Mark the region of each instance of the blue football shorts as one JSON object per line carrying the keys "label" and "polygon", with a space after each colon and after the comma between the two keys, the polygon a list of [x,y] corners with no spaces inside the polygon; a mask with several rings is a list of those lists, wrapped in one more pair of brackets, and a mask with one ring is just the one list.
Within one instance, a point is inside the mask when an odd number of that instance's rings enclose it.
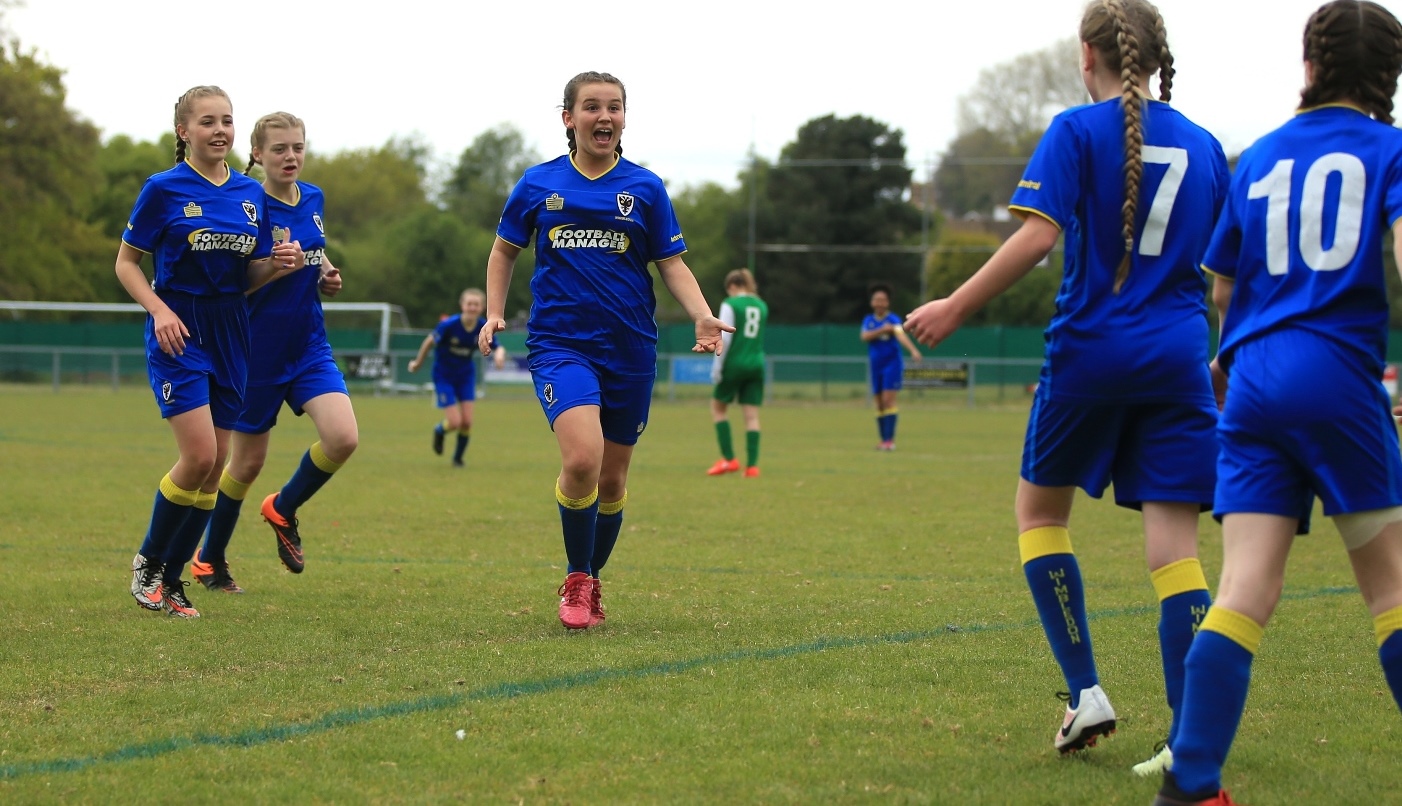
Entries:
{"label": "blue football shorts", "polygon": [[198,297],[169,291],[160,293],[161,298],[179,318],[189,332],[182,355],[167,355],[161,350],[154,333],[154,318],[147,317],[145,335],[149,381],[163,418],[169,418],[208,405],[215,428],[234,429],[242,408],[245,391],[250,340],[246,303],[243,294],[214,297]]}
{"label": "blue football shorts", "polygon": [[529,358],[529,366],[539,402],[552,428],[557,417],[566,410],[581,405],[599,406],[603,437],[609,441],[623,445],[635,445],[645,429],[649,413],[655,374],[626,374],[613,372],[577,353],[552,348],[547,351],[533,351]]}
{"label": "blue football shorts", "polygon": [[1058,402],[1038,394],[1034,399],[1025,438],[1021,474],[1026,481],[1045,487],[1076,486],[1098,499],[1112,483],[1117,505],[1139,510],[1144,502],[1170,502],[1195,503],[1205,510],[1212,506],[1215,476],[1217,410],[1210,399],[1194,402],[1093,404]]}
{"label": "blue football shorts", "polygon": [[434,383],[436,402],[437,408],[448,408],[455,405],[459,402],[471,402],[475,400],[475,371],[465,376],[459,376],[452,378],[446,378],[435,375],[433,379]]}
{"label": "blue football shorts", "polygon": [[1214,514],[1257,513],[1299,518],[1302,504],[1317,494],[1327,516],[1362,512],[1402,505],[1402,458],[1390,400],[1372,360],[1358,350],[1319,335],[1297,330],[1284,330],[1266,334],[1237,347],[1232,356],[1227,397],[1219,429],[1218,479]]}
{"label": "blue football shorts", "polygon": [[349,394],[343,374],[328,349],[326,352],[317,354],[305,363],[290,380],[282,383],[247,387],[244,406],[234,430],[248,434],[260,434],[270,430],[277,424],[277,415],[285,401],[295,416],[303,416],[306,402],[322,395],[332,393]]}
{"label": "blue football shorts", "polygon": [[903,375],[903,362],[898,356],[896,359],[879,362],[872,362],[870,366],[870,381],[871,391],[873,396],[879,395],[882,391],[898,391],[902,389]]}

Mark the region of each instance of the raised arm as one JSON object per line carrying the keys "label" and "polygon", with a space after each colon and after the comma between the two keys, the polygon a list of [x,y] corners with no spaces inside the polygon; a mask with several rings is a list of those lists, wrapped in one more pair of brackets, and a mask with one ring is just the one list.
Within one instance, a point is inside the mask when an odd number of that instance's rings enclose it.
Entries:
{"label": "raised arm", "polygon": [[931,301],[918,308],[907,317],[905,327],[922,345],[935,346],[954,332],[968,316],[976,312],[1023,277],[1051,252],[1061,232],[1055,224],[1039,215],[1029,214],[1021,226],[974,275],[951,294],[948,298]]}
{"label": "raised arm", "polygon": [[902,344],[914,360],[920,360],[922,357],[921,353],[906,333],[903,327],[896,326],[892,326],[892,333],[900,344]]}
{"label": "raised arm", "polygon": [[506,299],[515,263],[522,249],[498,237],[495,241],[488,259],[486,286],[486,322],[478,333],[478,347],[484,357],[493,354],[492,342],[496,334],[507,329],[504,317]]}

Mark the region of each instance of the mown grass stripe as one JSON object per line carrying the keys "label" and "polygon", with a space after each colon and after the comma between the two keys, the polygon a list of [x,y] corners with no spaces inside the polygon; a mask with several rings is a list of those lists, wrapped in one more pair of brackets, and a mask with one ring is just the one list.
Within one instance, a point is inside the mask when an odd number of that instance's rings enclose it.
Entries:
{"label": "mown grass stripe", "polygon": [[[422,697],[406,701],[376,706],[362,706],[332,711],[314,720],[252,729],[232,734],[205,734],[188,737],[176,737],[130,745],[100,755],[0,765],[0,781],[35,775],[74,772],[94,766],[153,758],[202,746],[252,747],[389,718],[443,710],[473,702],[487,702],[557,692],[609,681],[641,679],[681,673],[721,663],[780,660],[831,650],[890,644],[906,644],[953,634],[981,634],[1039,627],[1038,619],[997,624],[947,625],[937,629],[901,632],[875,636],[827,637],[792,645],[762,649],[745,649],[621,669],[601,668],[579,673],[528,681],[502,682],[466,692]],[[1298,600],[1357,593],[1356,587],[1328,587],[1309,591],[1285,592],[1283,599]],[[1156,606],[1138,606],[1093,612],[1087,618],[1097,620],[1143,615],[1158,611]]]}

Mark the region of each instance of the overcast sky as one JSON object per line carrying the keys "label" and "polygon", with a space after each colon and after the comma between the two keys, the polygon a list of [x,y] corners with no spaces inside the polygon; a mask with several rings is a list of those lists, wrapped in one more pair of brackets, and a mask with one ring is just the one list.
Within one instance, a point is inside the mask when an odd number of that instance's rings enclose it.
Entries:
{"label": "overcast sky", "polygon": [[[4,17],[10,33],[64,71],[69,107],[111,135],[153,140],[172,127],[173,102],[189,85],[218,84],[232,96],[241,153],[256,118],[270,111],[286,110],[304,118],[313,152],[379,146],[392,136],[420,135],[442,160],[454,160],[476,135],[505,121],[518,126],[543,158],[563,153],[565,142],[558,109],[565,81],[581,70],[609,71],[626,82],[629,102],[624,152],[676,185],[714,181],[732,187],[752,144],[762,157],[774,158],[805,121],[825,114],[863,114],[902,130],[912,163],[936,159],[955,135],[957,98],[973,86],[979,71],[1076,34],[1084,0],[924,0],[918,3],[871,0],[838,4],[675,0],[606,3],[401,1],[372,3],[316,0],[204,5],[151,0],[26,0]],[[1173,104],[1217,135],[1230,155],[1282,122],[1293,112],[1302,81],[1301,37],[1305,21],[1321,0],[1161,0],[1176,64]]]}

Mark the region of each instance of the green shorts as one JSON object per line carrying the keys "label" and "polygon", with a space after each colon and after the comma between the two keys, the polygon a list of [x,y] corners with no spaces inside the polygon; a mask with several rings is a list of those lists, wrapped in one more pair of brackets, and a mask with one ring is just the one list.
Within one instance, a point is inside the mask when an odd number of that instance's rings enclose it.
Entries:
{"label": "green shorts", "polygon": [[765,375],[763,367],[751,367],[747,368],[727,368],[723,370],[721,380],[714,386],[713,399],[729,404],[737,398],[742,405],[762,405],[764,398]]}

